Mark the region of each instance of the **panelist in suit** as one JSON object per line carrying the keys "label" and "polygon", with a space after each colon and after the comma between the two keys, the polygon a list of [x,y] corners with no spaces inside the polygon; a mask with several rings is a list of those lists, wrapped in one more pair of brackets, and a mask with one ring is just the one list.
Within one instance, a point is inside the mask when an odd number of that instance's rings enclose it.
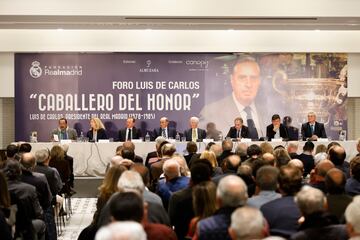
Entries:
{"label": "panelist in suit", "polygon": [[288,133],[286,128],[281,122],[280,116],[278,114],[274,114],[272,117],[272,124],[271,124],[267,126],[266,135],[268,139],[269,140],[273,139],[282,138],[286,140],[288,140]]}
{"label": "panelist in suit", "polygon": [[56,135],[58,136],[58,140],[67,139],[76,140],[77,138],[77,133],[75,129],[71,128],[68,127],[67,119],[65,118],[60,118],[58,122],[58,128],[54,129],[51,134],[51,139],[54,140],[54,135]]}
{"label": "panelist in suit", "polygon": [[186,137],[186,141],[191,141],[195,142],[197,141],[201,141],[206,138],[206,131],[203,129],[198,128],[199,120],[199,118],[195,117],[191,117],[189,122],[190,126],[190,129],[185,130],[184,135]]}
{"label": "panelist in suit", "polygon": [[172,128],[169,128],[169,122],[168,118],[164,117],[160,118],[160,126],[159,128],[155,128],[153,132],[153,138],[155,139],[160,136],[164,137],[166,139],[171,138],[175,139],[176,133],[176,129]]}
{"label": "panelist in suit", "polygon": [[308,122],[303,124],[302,123],[301,131],[304,142],[306,140],[316,141],[318,138],[327,138],[326,132],[324,126],[324,124],[317,122],[316,121],[316,114],[313,112],[309,112],[308,115]]}
{"label": "panelist in suit", "polygon": [[234,126],[232,126],[229,130],[229,131],[226,136],[227,138],[229,137],[233,139],[249,138],[249,131],[247,126],[243,125],[243,119],[240,117],[236,117],[234,121]]}
{"label": "panelist in suit", "polygon": [[91,118],[90,121],[90,129],[87,133],[87,138],[89,138],[89,141],[93,142],[97,142],[100,139],[108,139],[105,129],[105,128],[102,122],[99,118]]}
{"label": "panelist in suit", "polygon": [[141,132],[135,126],[135,118],[131,117],[128,117],[126,121],[126,128],[120,130],[118,134],[119,141],[121,142],[130,141],[133,139],[139,139],[141,136]]}

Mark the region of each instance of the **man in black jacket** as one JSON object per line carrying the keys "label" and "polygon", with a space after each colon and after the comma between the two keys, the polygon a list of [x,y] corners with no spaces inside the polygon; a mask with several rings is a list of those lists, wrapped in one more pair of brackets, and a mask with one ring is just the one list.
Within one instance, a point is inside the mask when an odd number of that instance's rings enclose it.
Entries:
{"label": "man in black jacket", "polygon": [[282,138],[286,140],[289,138],[288,135],[288,133],[286,127],[282,124],[281,123],[280,117],[278,114],[274,114],[272,117],[272,124],[271,124],[267,126],[266,135],[269,140],[270,140],[274,138]]}
{"label": "man in black jacket", "polygon": [[120,142],[130,141],[133,139],[139,139],[141,136],[141,132],[135,126],[135,118],[131,117],[129,117],[126,121],[126,128],[120,130],[118,136]]}
{"label": "man in black jacket", "polygon": [[234,126],[230,128],[230,129],[226,137],[229,137],[233,139],[248,138],[249,138],[249,132],[248,127],[247,127],[243,125],[243,119],[240,117],[236,117],[234,121]]}
{"label": "man in black jacket", "polygon": [[324,124],[317,122],[316,121],[316,116],[314,112],[309,112],[308,115],[308,122],[303,124],[302,123],[301,131],[304,142],[306,140],[311,140],[313,141],[318,139],[319,138],[327,138],[326,132],[324,126]]}

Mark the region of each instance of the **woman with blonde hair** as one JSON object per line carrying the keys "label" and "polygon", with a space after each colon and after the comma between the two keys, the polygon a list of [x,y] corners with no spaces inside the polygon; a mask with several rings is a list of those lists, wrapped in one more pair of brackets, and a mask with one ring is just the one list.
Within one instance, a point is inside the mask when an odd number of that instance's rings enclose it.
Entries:
{"label": "woman with blonde hair", "polygon": [[213,170],[213,174],[212,177],[214,177],[223,174],[222,170],[218,165],[218,164],[215,153],[211,151],[206,150],[202,152],[199,158],[199,160],[205,160],[209,161],[211,165]]}
{"label": "woman with blonde hair", "polygon": [[96,142],[100,139],[108,139],[105,129],[105,128],[102,122],[99,118],[95,118],[95,117],[90,119],[90,129],[87,133],[87,137],[89,138],[89,141]]}

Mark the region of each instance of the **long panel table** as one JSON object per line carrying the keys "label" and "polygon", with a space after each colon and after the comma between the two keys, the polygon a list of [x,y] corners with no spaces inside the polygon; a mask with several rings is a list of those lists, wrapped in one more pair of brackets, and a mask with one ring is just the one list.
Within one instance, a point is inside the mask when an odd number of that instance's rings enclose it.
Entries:
{"label": "long panel table", "polygon": [[[121,142],[97,143],[83,142],[71,142],[69,146],[68,154],[74,158],[74,172],[75,176],[98,177],[104,176],[105,170],[111,159],[115,155],[115,151],[118,146],[122,144]],[[136,142],[135,145],[135,153],[145,159],[148,152],[155,151],[155,142]],[[343,142],[338,142],[345,148],[347,155],[347,161],[348,161],[357,154],[356,145],[358,141],[345,141]],[[32,152],[46,148],[51,149],[55,145],[60,143],[50,142],[42,142],[40,143],[31,143],[32,147]],[[186,154],[186,142],[175,142],[177,152]],[[287,146],[287,142],[269,142],[273,147],[280,145]],[[203,151],[207,144],[202,142],[198,144],[199,152]],[[299,144],[298,154],[302,152],[302,148],[305,142],[300,141]],[[260,144],[263,142],[248,142],[247,145],[256,144]],[[315,146],[319,144],[328,144],[328,142],[314,142]],[[239,142],[234,142],[234,150],[238,143]]]}

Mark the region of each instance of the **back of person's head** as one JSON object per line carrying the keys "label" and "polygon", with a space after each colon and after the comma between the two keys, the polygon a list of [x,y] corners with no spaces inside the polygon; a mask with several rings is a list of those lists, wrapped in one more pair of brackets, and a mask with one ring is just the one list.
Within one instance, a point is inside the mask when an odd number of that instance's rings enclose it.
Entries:
{"label": "back of person's head", "polygon": [[53,146],[50,152],[51,159],[54,160],[54,159],[56,160],[60,160],[64,159],[65,153],[62,147],[58,145],[54,145],[56,146]]}
{"label": "back of person's head", "polygon": [[141,194],[142,194],[145,188],[144,182],[143,181],[139,173],[134,171],[126,171],[122,173],[118,181],[118,183],[117,185],[120,192],[135,191],[140,193]]}
{"label": "back of person's head", "polygon": [[347,224],[347,228],[349,235],[349,237],[353,237],[354,236],[359,235],[360,231],[360,196],[358,195],[353,198],[353,200],[347,207],[344,214]]}
{"label": "back of person's head", "polygon": [[239,166],[240,166],[241,162],[241,160],[239,156],[237,155],[232,155],[228,156],[225,160],[225,166],[226,170],[228,170],[232,171],[236,173]]}
{"label": "back of person's head", "polygon": [[121,145],[117,147],[115,151],[115,152],[117,156],[121,156],[121,154],[123,147],[122,145]]}
{"label": "back of person's head", "polygon": [[340,170],[336,168],[333,168],[328,171],[325,178],[325,185],[328,193],[331,194],[343,194],[345,191],[346,177],[344,173]]}
{"label": "back of person's head", "polygon": [[329,149],[328,155],[329,159],[335,166],[339,166],[343,164],[346,158],[346,153],[344,148],[340,146],[336,146],[336,145]]}
{"label": "back of person's head", "polygon": [[316,146],[315,150],[315,154],[322,153],[320,152],[326,153],[327,149],[327,145],[326,147],[324,144],[320,144]]}
{"label": "back of person's head", "polygon": [[248,198],[247,187],[245,183],[240,177],[233,175],[229,175],[221,179],[218,185],[216,195],[220,206],[223,207],[235,207],[244,206],[246,203]]}
{"label": "back of person's head", "polygon": [[290,153],[296,153],[298,149],[299,143],[298,141],[290,141],[288,142],[287,151]]}
{"label": "back of person's head", "polygon": [[212,146],[216,144],[215,142],[210,142],[206,145],[205,150],[209,151],[211,147]]}
{"label": "back of person's head", "polygon": [[268,165],[275,166],[275,156],[271,153],[266,153],[262,155],[262,158]]}
{"label": "back of person's head", "polygon": [[126,169],[124,166],[120,165],[115,165],[111,167],[110,167],[107,172],[102,183],[98,189],[99,189],[100,195],[108,197],[115,192],[119,191],[118,190],[118,185],[117,187],[118,181],[119,179],[122,174],[122,173],[126,171]]}
{"label": "back of person's head", "polygon": [[46,162],[48,159],[49,161],[49,150],[47,149],[40,149],[35,152],[35,158],[37,163],[40,164]]}
{"label": "back of person's head", "polygon": [[357,156],[353,158],[350,162],[350,172],[352,177],[357,180],[360,181],[360,156]]}
{"label": "back of person's head", "polygon": [[191,170],[190,168],[191,174],[191,183],[194,185],[198,184],[204,181],[209,181],[211,178],[212,172],[212,168],[211,164],[207,161],[195,161],[191,166]]}
{"label": "back of person's head", "polygon": [[251,165],[252,169],[252,173],[255,178],[257,177],[257,172],[261,167],[265,166],[269,166],[270,164],[267,162],[262,159],[264,158],[259,157],[254,159],[253,160]]}
{"label": "back of person's head", "polygon": [[194,153],[196,153],[198,149],[197,146],[197,144],[195,142],[191,141],[190,140],[187,144],[186,149],[189,154]]}
{"label": "back of person's head", "polygon": [[278,179],[279,171],[276,167],[270,166],[264,166],[259,169],[258,170],[256,176],[256,185],[263,191],[275,191],[278,187]]}
{"label": "back of person's head", "polygon": [[304,165],[302,161],[298,159],[293,159],[289,161],[288,165],[294,167],[298,168],[303,174],[304,172]]}
{"label": "back of person's head", "polygon": [[260,146],[257,145],[257,144],[254,144],[250,145],[247,149],[247,155],[252,158],[255,158],[261,155],[262,154],[262,150],[261,150]]}
{"label": "back of person's head", "polygon": [[244,180],[247,185],[255,183],[254,182],[253,175],[253,171],[251,166],[246,164],[242,164],[244,165],[240,165],[237,171],[237,175],[242,179]]}
{"label": "back of person's head", "polygon": [[174,179],[180,176],[180,167],[179,163],[176,160],[170,159],[166,161],[165,161],[163,165],[163,170],[164,174],[168,181],[169,180]]}
{"label": "back of person's head", "polygon": [[141,196],[135,192],[121,192],[112,196],[112,197],[109,204],[110,209],[110,213],[112,217],[115,221],[126,221],[130,220],[135,221],[140,223],[142,221],[144,212],[144,204],[143,200]]}
{"label": "back of person's head", "polygon": [[175,145],[171,143],[166,143],[168,144],[163,145],[161,149],[162,155],[163,157],[167,156],[168,157],[172,157],[173,155],[176,151],[176,147]]}
{"label": "back of person's head", "polygon": [[240,143],[236,146],[235,153],[235,154],[239,156],[240,157],[242,162],[246,160],[248,157],[247,152],[247,148],[248,148],[246,144],[244,143]]}
{"label": "back of person's head", "polygon": [[311,152],[313,151],[315,146],[314,146],[313,142],[309,141],[306,141],[303,147],[303,151],[305,152],[306,151]]}
{"label": "back of person's head", "polygon": [[287,196],[293,196],[301,189],[302,185],[302,175],[301,171],[297,168],[289,166],[284,166],[280,168],[279,177],[278,176],[279,187],[283,194]]}
{"label": "back of person's head", "polygon": [[178,153],[174,153],[172,159],[178,162],[179,166],[180,166],[180,170],[181,176],[188,176],[190,175],[190,171],[187,164],[185,159],[183,155]]}
{"label": "back of person's head", "polygon": [[229,230],[230,237],[234,240],[245,240],[262,239],[267,236],[268,236],[267,223],[263,215],[259,209],[247,206],[245,206],[237,209],[232,213],[231,218],[231,224]]}
{"label": "back of person's head", "polygon": [[20,163],[22,168],[28,170],[32,171],[36,164],[35,156],[31,153],[27,152],[28,153],[23,153],[21,156]]}
{"label": "back of person's head", "polygon": [[146,234],[141,224],[133,221],[123,221],[119,222],[114,222],[110,224],[99,229],[96,234],[95,239],[96,240],[146,240],[147,238]]}
{"label": "back of person's head", "polygon": [[279,148],[274,151],[275,160],[276,158],[275,163],[276,167],[281,168],[283,166],[287,165],[291,159],[291,158],[288,153],[284,148]]}
{"label": "back of person's head", "polygon": [[142,164],[140,163],[134,163],[130,168],[131,171],[134,171],[139,173],[142,178],[145,185],[147,187],[150,182],[150,176],[149,169]]}
{"label": "back of person's head", "polygon": [[69,149],[69,145],[67,144],[62,144],[61,146],[63,149],[65,153],[66,155]]}
{"label": "back of person's head", "polygon": [[315,166],[315,173],[319,176],[325,178],[326,175],[329,170],[335,167],[333,163],[329,160],[324,160],[322,161]]}
{"label": "back of person's head", "polygon": [[19,147],[17,145],[13,144],[9,144],[6,149],[6,153],[7,157],[12,158],[13,158],[15,154],[19,152]]}
{"label": "back of person's head", "polygon": [[262,142],[260,145],[261,151],[262,149],[262,154],[269,153],[271,153],[272,154],[274,150],[272,146],[269,142]]}
{"label": "back of person's head", "polygon": [[161,159],[162,155],[162,149],[164,145],[169,143],[169,142],[165,140],[166,141],[161,142],[159,146],[157,148],[157,153],[158,157],[160,157]]}
{"label": "back of person's head", "polygon": [[8,180],[19,180],[22,172],[21,171],[20,163],[18,161],[14,160],[7,160],[4,168],[3,171],[6,176]]}
{"label": "back of person's head", "polygon": [[218,165],[215,153],[214,152],[205,150],[205,151],[202,152],[200,156],[200,159],[204,159],[208,160],[211,164],[213,168],[217,167]]}
{"label": "back of person's head", "polygon": [[22,153],[31,152],[32,146],[28,143],[22,143],[19,148],[19,152]]}
{"label": "back of person's head", "polygon": [[326,152],[328,153],[330,149],[334,146],[342,146],[337,142],[330,142],[327,146],[327,151]]}
{"label": "back of person's head", "polygon": [[317,154],[314,156],[314,161],[315,165],[316,165],[322,161],[323,160],[327,159],[327,153],[323,152],[321,152]]}
{"label": "back of person's head", "polygon": [[193,187],[192,192],[192,199],[194,212],[196,217],[198,217],[201,219],[211,216],[216,210],[216,186],[214,182],[210,181],[204,181],[200,183]]}
{"label": "back of person's head", "polygon": [[156,149],[159,147],[162,142],[166,141],[166,139],[162,136],[158,136],[155,140],[156,145]]}
{"label": "back of person's head", "polygon": [[221,145],[217,144],[213,144],[210,148],[209,150],[214,153],[216,157],[219,157],[220,156],[222,152],[222,148]]}
{"label": "back of person's head", "polygon": [[310,215],[314,213],[321,212],[325,211],[326,199],[326,198],[323,192],[319,189],[308,186],[305,186],[296,194],[295,198],[295,202],[296,202],[298,207],[301,212],[305,217]]}
{"label": "back of person's head", "polygon": [[223,151],[232,151],[233,147],[233,143],[231,139],[226,139],[222,141],[222,147]]}
{"label": "back of person's head", "polygon": [[130,150],[134,152],[135,152],[135,144],[133,142],[129,141],[125,141],[122,146],[124,150],[125,149]]}
{"label": "back of person's head", "polygon": [[128,159],[132,161],[134,161],[135,157],[135,154],[133,150],[129,149],[123,148],[121,152],[121,157],[124,159]]}

